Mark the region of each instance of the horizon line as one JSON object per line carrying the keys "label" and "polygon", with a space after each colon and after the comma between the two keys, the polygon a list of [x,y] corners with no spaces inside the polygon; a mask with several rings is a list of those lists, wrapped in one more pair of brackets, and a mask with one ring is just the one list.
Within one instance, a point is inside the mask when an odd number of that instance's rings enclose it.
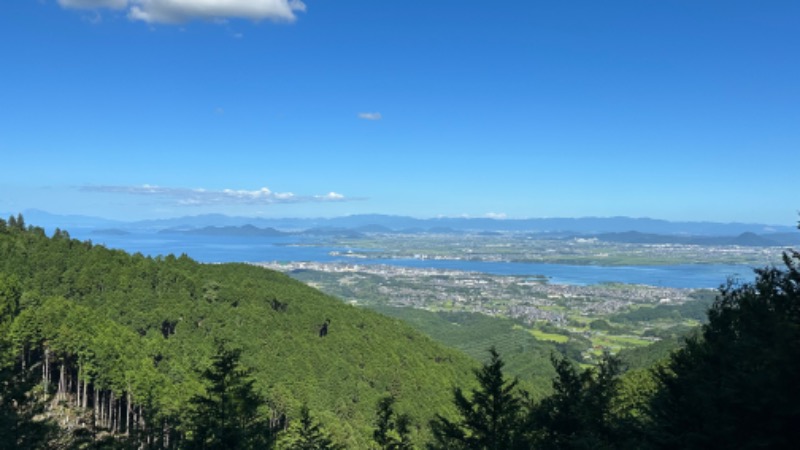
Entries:
{"label": "horizon line", "polygon": [[791,224],[775,224],[766,222],[748,221],[727,221],[703,219],[692,220],[680,219],[665,219],[646,216],[633,216],[619,215],[599,216],[595,215],[585,216],[558,216],[500,217],[461,215],[448,216],[440,215],[428,217],[386,213],[368,213],[348,214],[336,216],[317,216],[313,217],[289,216],[259,216],[233,215],[222,213],[210,213],[139,219],[112,219],[100,216],[68,213],[55,213],[37,208],[27,208],[16,213],[7,211],[0,214],[1,219],[21,214],[24,218],[28,213],[42,214],[59,217],[70,217],[128,224],[143,222],[160,221],[165,221],[214,216],[219,216],[232,219],[277,220],[330,220],[354,217],[375,216],[409,219],[424,221],[447,220],[486,220],[498,223],[543,220],[587,220],[591,219],[604,220],[619,219],[656,221],[671,223],[703,223],[733,225],[756,225],[797,228],[798,222]]}

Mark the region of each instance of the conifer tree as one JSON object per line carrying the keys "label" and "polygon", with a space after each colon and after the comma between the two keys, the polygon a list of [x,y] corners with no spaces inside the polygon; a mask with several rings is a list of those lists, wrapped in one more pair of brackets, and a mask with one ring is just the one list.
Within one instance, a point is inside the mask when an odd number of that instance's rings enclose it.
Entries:
{"label": "conifer tree", "polygon": [[438,414],[431,424],[431,430],[435,440],[427,447],[432,450],[443,449],[504,450],[526,448],[522,439],[520,418],[522,401],[516,390],[517,380],[509,382],[505,380],[502,371],[504,363],[494,348],[490,348],[490,361],[485,363],[481,369],[474,372],[481,387],[472,390],[470,400],[459,387],[454,389],[454,403],[461,417],[456,423]]}
{"label": "conifer tree", "polygon": [[0,273],[0,340],[4,339],[13,320],[19,312],[21,292],[21,286],[19,280],[14,276],[8,276]]}
{"label": "conifer tree", "polygon": [[287,443],[284,447],[285,450],[342,450],[342,447],[334,443],[327,433],[322,427],[319,422],[311,416],[308,406],[304,404],[301,408],[299,419],[290,428],[286,439]]}
{"label": "conifer tree", "polygon": [[756,270],[756,282],[737,285],[730,283],[723,288],[708,314],[709,320],[699,337],[690,338],[685,348],[673,354],[667,366],[656,371],[659,386],[651,407],[653,428],[651,436],[657,448],[793,448],[800,440],[800,384],[797,379],[800,374],[800,252],[784,253],[784,270],[773,267]]}
{"label": "conifer tree", "polygon": [[19,280],[15,277],[0,274],[0,449],[35,448],[42,448],[54,434],[55,426],[48,421],[34,421],[33,417],[41,412],[41,405],[36,403],[28,394],[36,382],[31,372],[17,370],[13,357],[12,347],[8,333],[10,327],[19,310],[21,291]]}
{"label": "conifer tree", "polygon": [[611,414],[611,404],[616,392],[620,368],[619,359],[606,354],[596,369],[590,368],[580,371],[565,358],[551,357],[557,375],[553,382],[554,393],[531,407],[526,428],[532,446],[543,449],[580,449],[623,448],[621,438],[617,434],[615,418]]}
{"label": "conifer tree", "polygon": [[259,407],[265,404],[265,400],[254,391],[254,382],[249,376],[249,371],[240,367],[240,349],[230,350],[225,348],[224,344],[220,344],[210,367],[204,371],[203,378],[207,383],[205,395],[197,396],[191,400],[196,409],[192,415],[190,448],[207,449],[253,449],[271,446],[273,439],[268,424],[259,414]]}
{"label": "conifer tree", "polygon": [[37,415],[41,415],[43,409],[41,404],[36,402],[28,394],[37,381],[30,372],[14,370],[13,366],[0,367],[0,450],[49,448],[47,442],[57,434],[57,426],[54,422],[47,420],[33,420]]}
{"label": "conifer tree", "polygon": [[380,399],[377,406],[375,428],[373,432],[373,440],[381,450],[407,450],[413,447],[410,437],[411,418],[405,414],[396,414],[394,410],[394,406],[396,399],[393,395],[389,395]]}

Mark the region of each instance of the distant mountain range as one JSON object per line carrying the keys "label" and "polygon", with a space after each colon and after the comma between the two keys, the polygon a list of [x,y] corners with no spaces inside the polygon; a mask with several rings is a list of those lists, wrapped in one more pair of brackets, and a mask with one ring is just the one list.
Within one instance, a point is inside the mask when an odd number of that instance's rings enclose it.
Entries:
{"label": "distant mountain range", "polygon": [[238,217],[214,214],[181,217],[177,218],[126,222],[79,215],[57,215],[38,210],[25,210],[23,214],[27,223],[51,230],[57,227],[68,230],[78,229],[105,232],[170,232],[203,234],[274,235],[287,232],[301,232],[317,235],[352,233],[442,233],[477,232],[485,233],[518,232],[537,234],[549,234],[555,237],[567,237],[571,235],[586,235],[619,242],[658,243],[660,239],[664,242],[690,242],[696,237],[736,238],[740,242],[750,242],[759,245],[774,242],[781,243],[800,233],[793,225],[772,225],[749,223],[677,222],[646,218],[611,217],[508,219],[472,218],[443,218],[421,219],[403,216],[369,214],[329,218],[272,218]]}
{"label": "distant mountain range", "polygon": [[264,236],[268,237],[283,236],[290,234],[285,232],[280,231],[273,228],[259,228],[249,224],[242,226],[224,226],[220,227],[214,226],[209,226],[201,228],[191,228],[187,229],[175,228],[160,230],[158,234],[178,234],[193,235],[216,236],[228,236],[232,235],[239,236]]}

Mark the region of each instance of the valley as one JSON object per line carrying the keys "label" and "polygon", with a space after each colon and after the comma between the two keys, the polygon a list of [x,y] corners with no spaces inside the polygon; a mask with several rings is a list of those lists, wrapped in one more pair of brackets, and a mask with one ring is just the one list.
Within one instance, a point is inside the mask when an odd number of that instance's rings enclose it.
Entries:
{"label": "valley", "polygon": [[[478,314],[504,321],[506,327],[525,331],[538,340],[569,345],[571,354],[580,361],[590,364],[605,351],[616,353],[623,349],[648,345],[679,330],[685,331],[699,324],[716,291],[708,289],[685,289],[614,283],[603,283],[585,286],[548,283],[543,277],[507,276],[452,270],[360,265],[337,263],[299,263],[262,264],[270,269],[282,271],[297,279],[353,305],[371,308],[400,318],[415,314],[404,310],[413,309],[444,314]],[[491,336],[481,336],[479,340],[490,340]]]}

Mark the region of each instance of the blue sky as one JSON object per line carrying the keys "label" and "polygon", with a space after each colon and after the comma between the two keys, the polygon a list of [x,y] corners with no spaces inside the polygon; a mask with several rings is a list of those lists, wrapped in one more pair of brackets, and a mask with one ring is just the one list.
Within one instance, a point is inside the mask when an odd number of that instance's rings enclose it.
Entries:
{"label": "blue sky", "polygon": [[236,0],[2,0],[0,8],[0,213],[35,208],[57,213],[136,219],[215,213],[273,217],[306,217],[377,213],[417,216],[532,217],[630,216],[682,220],[744,221],[787,225],[797,222],[800,158],[800,1],[558,1]]}

